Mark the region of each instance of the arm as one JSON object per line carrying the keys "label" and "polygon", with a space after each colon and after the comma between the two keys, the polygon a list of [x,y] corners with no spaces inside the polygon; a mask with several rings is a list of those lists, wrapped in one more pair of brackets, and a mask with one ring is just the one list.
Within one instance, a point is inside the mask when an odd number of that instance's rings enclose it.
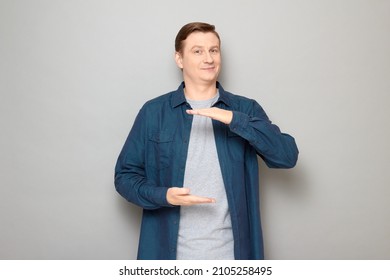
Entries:
{"label": "arm", "polygon": [[151,180],[147,178],[145,167],[145,150],[147,149],[146,124],[146,115],[144,107],[138,115],[130,132],[117,161],[115,169],[115,187],[119,194],[127,200],[145,209],[153,210],[163,207],[170,207],[180,205],[184,205],[188,206],[203,203],[212,203],[216,201],[211,198],[201,197],[190,194],[189,188],[181,188],[173,187],[167,188],[159,186]]}
{"label": "arm", "polygon": [[258,154],[270,168],[291,168],[295,166],[298,156],[298,150],[294,138],[287,134],[281,133],[278,127],[270,122],[266,114],[259,104],[253,100],[250,108],[246,112],[224,110],[216,107],[206,109],[190,110],[186,111],[191,114],[203,115],[222,122],[229,125],[230,130],[248,141],[255,149]]}
{"label": "arm", "polygon": [[145,164],[145,152],[147,140],[146,135],[146,116],[144,108],[142,108],[137,117],[118,158],[115,169],[115,187],[119,194],[127,200],[145,209],[156,209],[165,206],[170,206],[166,199],[167,188],[160,187],[146,177]]}

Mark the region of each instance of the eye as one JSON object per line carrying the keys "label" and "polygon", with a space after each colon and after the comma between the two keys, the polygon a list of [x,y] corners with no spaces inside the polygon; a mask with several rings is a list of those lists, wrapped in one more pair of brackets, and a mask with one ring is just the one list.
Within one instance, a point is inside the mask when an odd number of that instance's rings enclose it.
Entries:
{"label": "eye", "polygon": [[203,53],[201,49],[193,49],[192,52],[197,55],[201,55]]}
{"label": "eye", "polygon": [[219,53],[219,50],[215,48],[216,49],[212,49],[211,52],[211,53],[215,54]]}

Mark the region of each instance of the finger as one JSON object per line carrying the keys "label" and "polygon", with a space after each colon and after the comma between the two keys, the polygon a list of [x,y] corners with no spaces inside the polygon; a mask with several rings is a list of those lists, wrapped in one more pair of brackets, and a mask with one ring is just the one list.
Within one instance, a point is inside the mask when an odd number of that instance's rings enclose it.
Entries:
{"label": "finger", "polygon": [[187,113],[191,115],[197,115],[207,117],[213,118],[213,116],[212,112],[209,111],[209,109],[194,109],[190,110],[191,109],[187,110]]}
{"label": "finger", "polygon": [[181,188],[176,187],[172,187],[168,189],[167,198],[167,200],[170,204],[175,205],[189,206],[192,205],[210,203],[214,203],[217,201],[213,198],[205,197],[188,194],[190,193],[190,189],[185,187]]}
{"label": "finger", "polygon": [[190,193],[190,189],[188,188],[182,187],[184,188],[177,188],[177,190],[176,194],[179,195],[188,195]]}
{"label": "finger", "polygon": [[185,111],[187,112],[187,113],[191,115],[199,115],[199,110],[189,109]]}
{"label": "finger", "polygon": [[169,194],[176,195],[186,195],[190,193],[190,189],[189,188],[181,187],[183,188],[176,187],[172,187],[167,190],[171,193]]}
{"label": "finger", "polygon": [[206,115],[210,114],[210,110],[209,108],[205,108],[203,109],[188,109],[185,111],[189,114],[198,115]]}
{"label": "finger", "polygon": [[187,195],[189,196],[183,197],[183,202],[184,200],[186,204],[190,205],[201,204],[210,203],[214,203],[216,202],[214,198],[204,197],[192,195]]}

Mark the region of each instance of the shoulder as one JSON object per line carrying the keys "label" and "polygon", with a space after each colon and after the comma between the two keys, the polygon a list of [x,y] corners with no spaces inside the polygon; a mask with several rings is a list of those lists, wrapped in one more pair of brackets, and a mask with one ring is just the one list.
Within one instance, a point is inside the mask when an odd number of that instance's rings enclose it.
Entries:
{"label": "shoulder", "polygon": [[171,107],[171,105],[170,107],[172,95],[177,91],[173,91],[166,93],[149,100],[145,102],[141,109],[141,111],[151,111],[153,112],[165,110]]}
{"label": "shoulder", "polygon": [[184,102],[185,102],[184,91],[183,92],[184,87],[184,83],[183,81],[177,89],[164,94],[156,97],[150,100],[145,103],[144,107],[147,107],[158,108],[162,106],[165,107],[174,107]]}
{"label": "shoulder", "polygon": [[174,91],[172,92],[166,93],[149,100],[146,102],[145,102],[144,106],[149,107],[160,106],[168,102],[169,102],[170,98]]}

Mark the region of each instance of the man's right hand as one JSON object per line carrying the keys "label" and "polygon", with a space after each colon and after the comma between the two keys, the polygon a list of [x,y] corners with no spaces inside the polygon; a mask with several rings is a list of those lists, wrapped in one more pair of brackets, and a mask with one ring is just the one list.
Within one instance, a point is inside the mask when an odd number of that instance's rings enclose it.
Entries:
{"label": "man's right hand", "polygon": [[211,203],[215,203],[215,199],[211,198],[197,196],[190,194],[190,189],[188,188],[184,188],[172,187],[168,189],[167,194],[167,200],[171,205],[180,206],[189,206],[198,204]]}

